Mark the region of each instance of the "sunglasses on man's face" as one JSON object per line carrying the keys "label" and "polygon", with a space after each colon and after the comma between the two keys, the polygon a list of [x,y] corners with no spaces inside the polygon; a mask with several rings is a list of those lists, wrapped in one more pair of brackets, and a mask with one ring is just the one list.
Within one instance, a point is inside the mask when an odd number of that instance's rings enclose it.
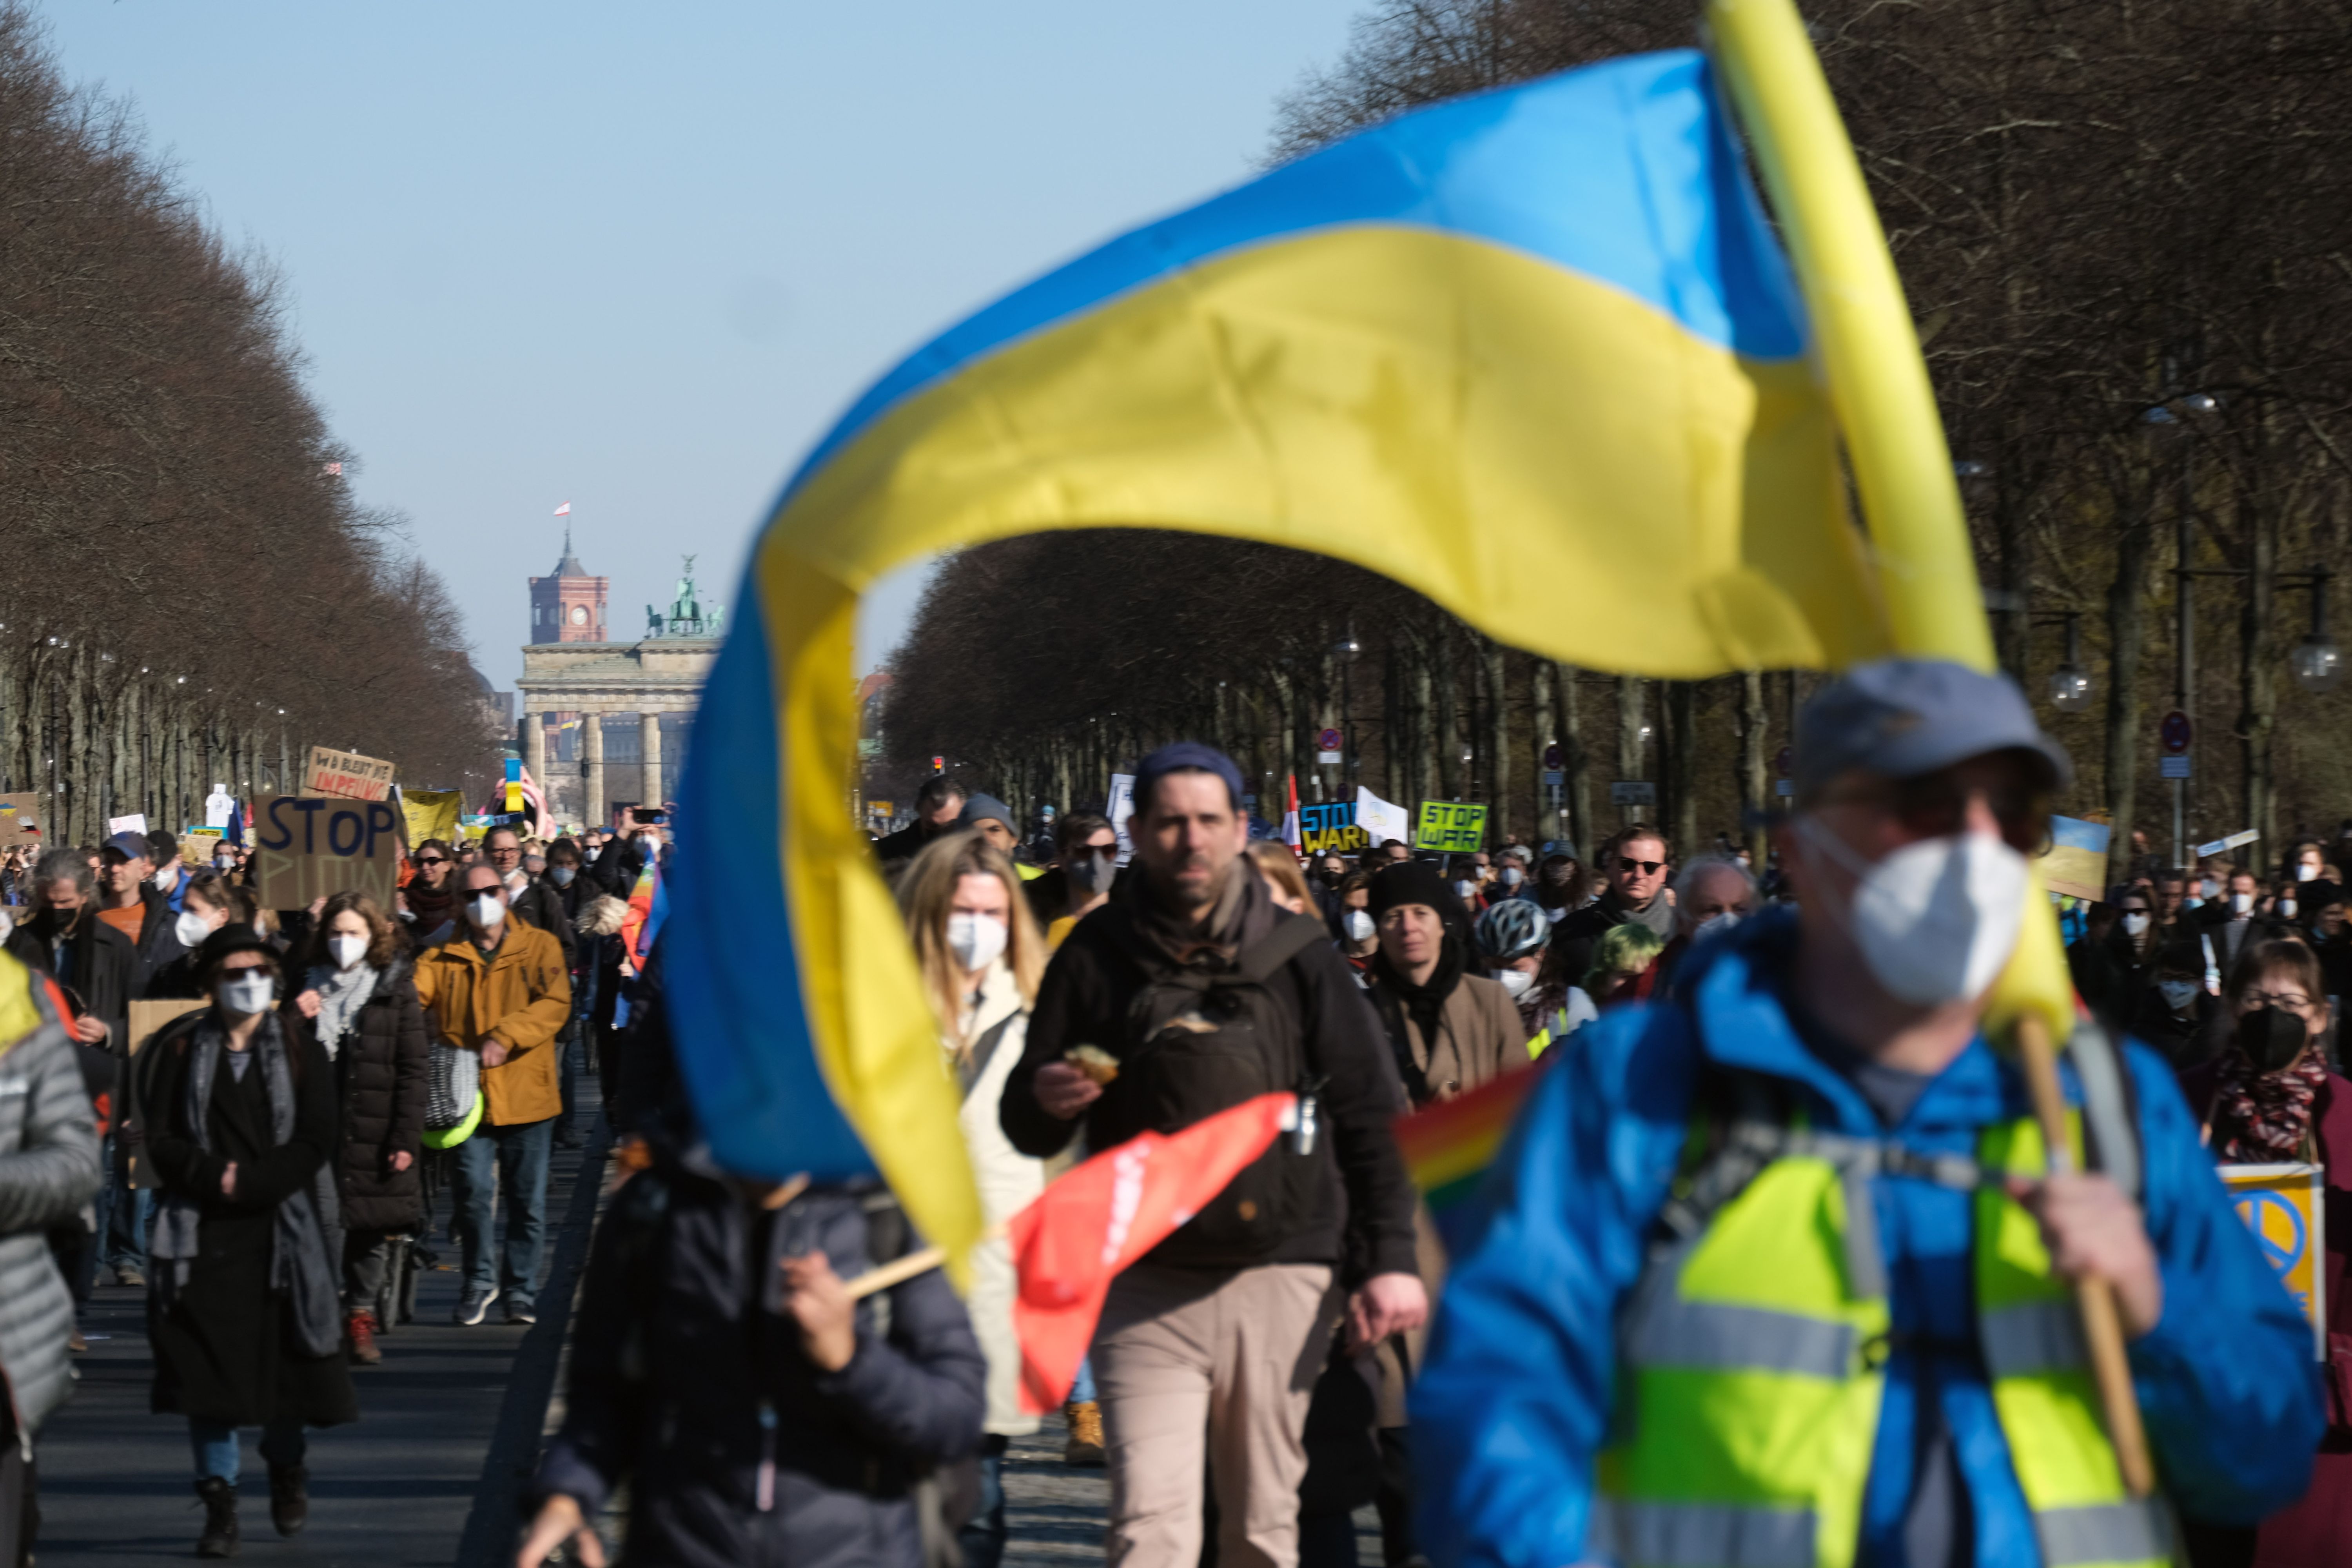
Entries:
{"label": "sunglasses on man's face", "polygon": [[1621,873],[1652,875],[1657,874],[1665,868],[1665,863],[1661,861],[1648,861],[1627,858],[1621,858],[1615,863]]}
{"label": "sunglasses on man's face", "polygon": [[1965,830],[1971,797],[1981,793],[2005,842],[2023,854],[2037,854],[2045,847],[2050,814],[2046,798],[2024,785],[1970,782],[1948,773],[1891,781],[1829,798],[1824,805],[1854,804],[1876,806],[1892,814],[1910,835],[1919,838],[1954,837]]}

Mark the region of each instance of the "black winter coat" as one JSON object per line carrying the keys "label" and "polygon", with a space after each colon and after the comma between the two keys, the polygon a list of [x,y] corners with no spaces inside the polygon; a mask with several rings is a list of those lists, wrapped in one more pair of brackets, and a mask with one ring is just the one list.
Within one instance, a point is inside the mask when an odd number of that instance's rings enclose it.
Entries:
{"label": "black winter coat", "polygon": [[[390,963],[337,1051],[333,1063],[341,1109],[341,1135],[335,1158],[343,1227],[352,1232],[403,1232],[422,1221],[421,1140],[426,1097],[430,1039],[414,986],[414,963],[401,957]],[[393,1155],[404,1151],[412,1157],[407,1171],[394,1171]]]}
{"label": "black winter coat", "polygon": [[[858,1303],[856,1352],[839,1373],[822,1373],[805,1357],[795,1323],[762,1304],[759,1285],[780,1252],[822,1250],[845,1279],[871,1268],[867,1213],[857,1195],[835,1189],[809,1192],[772,1215],[753,1209],[719,1184],[664,1166],[631,1179],[599,1226],[575,1320],[565,1418],[541,1464],[538,1492],[571,1494],[592,1519],[624,1479],[633,1487],[625,1561],[637,1568],[733,1568],[751,1563],[790,1563],[794,1568],[919,1568],[922,1556],[913,1486],[936,1465],[973,1453],[982,1440],[985,1363],[962,1306],[938,1269]],[[771,1476],[771,1508],[759,1507],[763,1469]]]}
{"label": "black winter coat", "polygon": [[62,974],[56,960],[56,948],[44,929],[47,916],[39,914],[16,928],[7,940],[6,950],[31,967],[59,980],[79,1001],[84,1010],[109,1024],[110,1047],[119,1056],[127,1051],[127,1005],[140,994],[137,954],[133,942],[99,918],[94,908],[86,908],[64,944],[69,951]]}
{"label": "black winter coat", "polygon": [[567,972],[574,963],[573,946],[575,934],[565,913],[562,896],[551,884],[533,878],[510,900],[510,911],[517,920],[557,937]]}
{"label": "black winter coat", "polygon": [[[325,1426],[357,1419],[356,1398],[342,1353],[310,1357],[298,1347],[289,1299],[269,1285],[276,1208],[283,1199],[310,1181],[335,1146],[335,1079],[328,1058],[303,1018],[290,1008],[280,1010],[297,1099],[293,1133],[284,1145],[274,1145],[263,1073],[257,1064],[240,1080],[224,1061],[216,1070],[207,1115],[210,1150],[200,1149],[184,1112],[188,1056],[199,1023],[215,1016],[209,1007],[173,1023],[141,1053],[151,1158],[164,1189],[195,1198],[200,1205],[199,1249],[187,1281],[168,1310],[151,1291],[148,1329],[156,1368],[150,1405],[156,1414],[181,1414],[250,1426],[285,1419]],[[221,1195],[221,1173],[231,1159],[238,1167],[234,1197]]]}

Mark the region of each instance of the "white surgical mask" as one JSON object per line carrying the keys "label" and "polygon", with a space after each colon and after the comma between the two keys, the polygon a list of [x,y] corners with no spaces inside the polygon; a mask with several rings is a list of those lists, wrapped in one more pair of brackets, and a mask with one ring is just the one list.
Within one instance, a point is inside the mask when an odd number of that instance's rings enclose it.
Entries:
{"label": "white surgical mask", "polygon": [[1516,889],[1524,881],[1523,872],[1516,866],[1506,866],[1500,873],[1500,879],[1506,887]]}
{"label": "white surgical mask", "polygon": [[2146,912],[2126,912],[2122,918],[2122,926],[2128,936],[2137,937],[2146,933],[2151,922],[2151,915]]}
{"label": "white surgical mask", "polygon": [[478,928],[488,929],[502,921],[505,907],[503,902],[494,891],[483,890],[467,899],[467,916]]}
{"label": "white surgical mask", "polygon": [[339,970],[348,970],[359,963],[365,954],[369,944],[368,938],[348,934],[338,934],[330,937],[327,945]]}
{"label": "white surgical mask", "polygon": [[1731,930],[1741,922],[1743,917],[1738,910],[1723,910],[1700,921],[1694,930],[1694,940],[1704,940],[1712,935]]}
{"label": "white surgical mask", "polygon": [[2167,980],[2158,982],[2158,989],[2168,1005],[2178,1012],[2189,1007],[2201,987],[2196,981]]}
{"label": "white surgical mask", "polygon": [[2202,897],[2206,901],[2220,898],[2222,889],[2218,880],[2210,878],[2202,880],[2199,887]]}
{"label": "white surgical mask", "polygon": [[946,939],[950,948],[967,973],[985,968],[1005,951],[1010,934],[1005,922],[990,916],[952,912],[947,920]]}
{"label": "white surgical mask", "polygon": [[2251,912],[2254,900],[2251,893],[2236,892],[2231,895],[2230,901],[2231,911],[2235,914],[2245,914]]}
{"label": "white surgical mask", "polygon": [[215,987],[215,998],[223,1011],[241,1016],[247,1016],[266,1011],[275,998],[274,981],[265,970],[242,970],[220,980]]}
{"label": "white surgical mask", "polygon": [[1349,939],[1358,942],[1369,941],[1376,934],[1376,924],[1366,910],[1350,908],[1346,913],[1343,926]]}
{"label": "white surgical mask", "polygon": [[2279,900],[2275,907],[2277,914],[2283,919],[2293,920],[2297,916],[2299,906],[2297,900],[2292,897],[2284,897]]}
{"label": "white surgical mask", "polygon": [[2315,879],[2318,875],[2319,868],[2309,863],[2299,863],[2295,871],[2295,879],[2299,882],[2306,882]]}
{"label": "white surgical mask", "polygon": [[176,918],[174,923],[174,936],[182,947],[192,951],[201,946],[214,929],[202,914],[192,909],[185,909]]}
{"label": "white surgical mask", "polygon": [[1459,897],[1466,900],[1477,894],[1478,885],[1474,879],[1458,879],[1454,885],[1454,889]]}
{"label": "white surgical mask", "polygon": [[219,856],[215,858],[214,864],[216,870],[226,872],[233,869],[235,865],[234,857],[226,856]]}
{"label": "white surgical mask", "polygon": [[1798,824],[1806,842],[1837,860],[1858,878],[1846,915],[1853,939],[1872,973],[1889,994],[1918,1006],[1933,1006],[1979,995],[1993,982],[2015,947],[2022,921],[2030,869],[2022,855],[1995,836],[1973,833],[1920,840],[1901,847],[1872,864],[1811,817],[1801,817]]}
{"label": "white surgical mask", "polygon": [[1510,996],[1515,1000],[1526,994],[1535,983],[1535,976],[1530,973],[1515,968],[1500,970],[1495,977]]}

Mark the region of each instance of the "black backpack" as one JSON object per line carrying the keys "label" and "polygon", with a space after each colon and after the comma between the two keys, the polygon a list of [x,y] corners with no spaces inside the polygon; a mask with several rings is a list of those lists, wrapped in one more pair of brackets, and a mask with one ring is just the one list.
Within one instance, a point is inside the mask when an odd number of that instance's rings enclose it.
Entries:
{"label": "black backpack", "polygon": [[[1311,1091],[1320,1084],[1303,1046],[1304,1023],[1269,981],[1307,949],[1328,937],[1321,921],[1291,913],[1221,971],[1180,965],[1137,928],[1124,913],[1110,927],[1146,976],[1128,1007],[1117,1088],[1129,1102],[1132,1123],[1165,1135],[1268,1092]],[[1221,1194],[1163,1245],[1189,1266],[1246,1267],[1262,1261],[1311,1220],[1318,1193],[1319,1162],[1283,1136],[1230,1182]]]}

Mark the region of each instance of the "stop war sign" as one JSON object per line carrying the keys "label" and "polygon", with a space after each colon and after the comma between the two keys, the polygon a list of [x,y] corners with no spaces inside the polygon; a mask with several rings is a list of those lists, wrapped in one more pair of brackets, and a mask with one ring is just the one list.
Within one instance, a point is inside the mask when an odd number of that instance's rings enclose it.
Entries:
{"label": "stop war sign", "polygon": [[347,889],[368,892],[389,913],[393,907],[403,846],[400,814],[389,801],[366,802],[323,797],[275,796],[257,803],[254,829],[256,885],[260,905],[272,910],[303,909],[319,898]]}

